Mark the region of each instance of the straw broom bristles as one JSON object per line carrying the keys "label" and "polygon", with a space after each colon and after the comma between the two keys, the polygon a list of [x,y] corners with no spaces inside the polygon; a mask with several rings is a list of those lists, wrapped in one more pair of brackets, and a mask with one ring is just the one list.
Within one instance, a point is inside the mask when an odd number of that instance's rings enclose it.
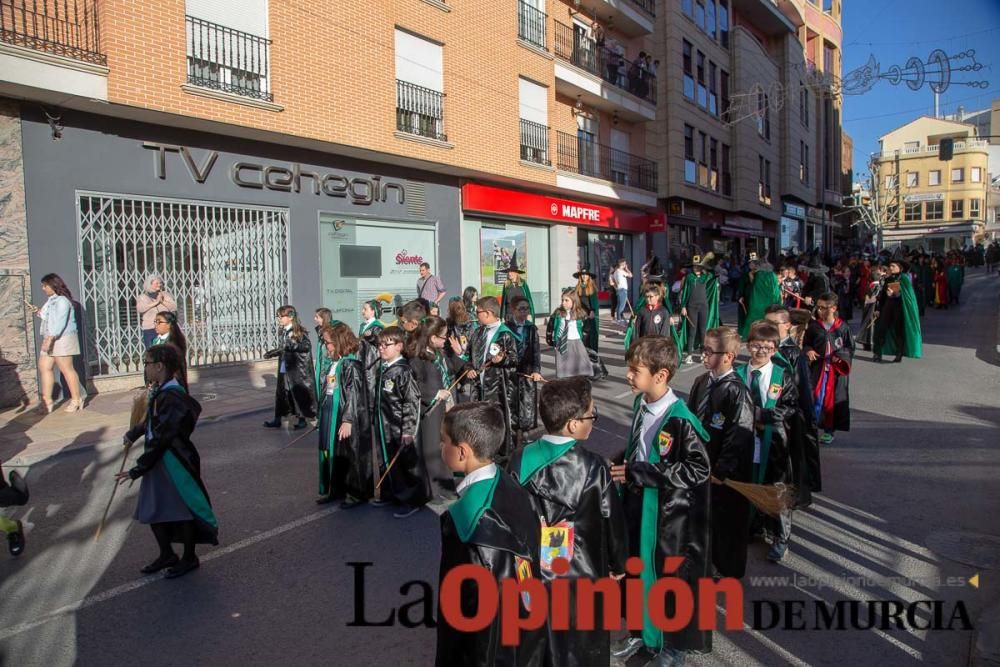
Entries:
{"label": "straw broom bristles", "polygon": [[770,485],[739,482],[728,479],[721,482],[736,491],[745,497],[760,511],[773,517],[777,517],[780,513],[792,508],[795,503],[795,490],[793,486],[780,483]]}

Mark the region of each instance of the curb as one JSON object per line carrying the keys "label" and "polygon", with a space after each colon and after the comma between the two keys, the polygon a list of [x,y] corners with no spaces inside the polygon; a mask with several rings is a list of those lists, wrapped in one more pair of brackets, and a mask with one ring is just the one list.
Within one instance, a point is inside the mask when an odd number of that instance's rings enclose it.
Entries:
{"label": "curb", "polygon": [[[110,445],[121,445],[121,439],[72,444],[60,449],[51,451],[43,451],[35,453],[26,451],[4,462],[4,467],[15,468],[26,468],[41,462],[67,454],[75,453],[86,450],[97,450]],[[235,419],[273,410],[273,405],[259,407],[207,417],[199,422],[199,425],[221,423]]]}

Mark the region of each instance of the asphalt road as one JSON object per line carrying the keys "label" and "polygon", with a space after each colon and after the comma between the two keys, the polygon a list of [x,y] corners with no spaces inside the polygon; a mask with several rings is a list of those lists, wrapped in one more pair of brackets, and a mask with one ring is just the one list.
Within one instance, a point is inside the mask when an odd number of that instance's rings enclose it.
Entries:
{"label": "asphalt road", "polygon": [[[130,662],[145,665],[432,665],[435,631],[425,627],[351,627],[356,611],[355,569],[347,563],[367,562],[364,613],[369,622],[384,621],[404,603],[409,619],[422,619],[421,587],[403,585],[417,579],[435,586],[438,563],[438,516],[427,510],[400,522],[385,508],[365,507],[348,512],[314,505],[315,445],[311,438],[287,450],[280,450],[294,435],[260,428],[262,417],[254,416],[203,426],[194,434],[221,527],[221,546],[201,551],[202,569],[175,582],[138,574],[157,552],[149,529],[130,520],[138,487],[120,492],[104,535],[96,544],[92,535],[109,494],[120,451],[114,448],[71,452],[38,463],[28,471],[32,503],[11,513],[28,526],[28,550],[19,560],[0,554],[0,664],[22,667],[96,666]],[[956,537],[956,531],[1000,536],[999,375],[995,358],[998,277],[971,271],[960,309],[928,312],[924,320],[924,359],[896,364],[873,365],[869,353],[858,353],[851,382],[854,429],[823,449],[824,491],[809,510],[796,513],[791,550],[782,565],[767,563],[764,544],[753,544],[743,606],[747,622],[752,622],[755,601],[801,601],[807,625],[815,619],[814,602],[845,600],[943,600],[946,625],[957,601],[963,602],[972,621],[989,602],[1000,599],[996,571],[975,567],[1000,553],[983,537]],[[779,628],[715,634],[715,651],[690,662],[701,665],[808,664],[965,665],[973,632],[960,630],[792,630]],[[596,386],[601,417],[589,446],[607,455],[623,447],[631,403],[616,333],[604,347],[612,377]],[[674,385],[682,394],[703,369],[695,364],[683,367]],[[882,619],[862,608],[859,621]],[[965,581],[980,571],[979,590]],[[955,576],[954,587],[933,582]],[[912,581],[884,581],[884,577],[908,577]]]}

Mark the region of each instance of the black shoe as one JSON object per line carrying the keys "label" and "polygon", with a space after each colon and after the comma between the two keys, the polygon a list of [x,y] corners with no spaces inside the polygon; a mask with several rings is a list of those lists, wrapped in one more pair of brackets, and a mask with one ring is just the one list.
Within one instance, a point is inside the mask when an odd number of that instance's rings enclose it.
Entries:
{"label": "black shoe", "polygon": [[883,363],[883,359],[881,355],[877,355],[873,357],[873,362],[876,363]]}
{"label": "black shoe", "polygon": [[201,565],[197,557],[192,558],[191,560],[183,559],[179,560],[177,564],[167,570],[165,578],[171,579],[180,577],[196,569]]}
{"label": "black shoe", "polygon": [[176,554],[172,553],[168,555],[160,555],[157,559],[140,570],[142,574],[152,574],[164,569],[178,565],[179,560]]}
{"label": "black shoe", "polygon": [[315,503],[318,505],[328,504],[334,500],[332,494],[328,495],[321,495],[315,499]]}
{"label": "black shoe", "polygon": [[13,556],[20,556],[24,550],[26,542],[24,534],[22,522],[18,520],[16,523],[17,527],[16,531],[12,532],[7,535],[9,553]]}
{"label": "black shoe", "polygon": [[866,351],[871,351],[872,347],[872,346],[867,344],[863,344],[863,349]]}
{"label": "black shoe", "polygon": [[280,428],[282,424],[280,419],[276,420],[267,421],[263,423],[264,426],[270,428]]}
{"label": "black shoe", "polygon": [[301,418],[300,418],[293,428],[295,430],[300,430],[306,427],[307,423],[305,419]]}
{"label": "black shoe", "polygon": [[902,359],[902,355],[898,355],[893,359],[893,363],[901,363]]}
{"label": "black shoe", "polygon": [[405,505],[400,507],[400,509],[393,513],[393,517],[397,519],[405,519],[419,512],[423,508],[419,506],[407,506]]}

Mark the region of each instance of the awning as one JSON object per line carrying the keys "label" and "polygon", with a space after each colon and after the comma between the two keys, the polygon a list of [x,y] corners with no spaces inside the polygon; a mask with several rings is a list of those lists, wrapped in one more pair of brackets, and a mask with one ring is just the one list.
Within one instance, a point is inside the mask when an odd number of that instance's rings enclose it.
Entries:
{"label": "awning", "polygon": [[722,225],[716,229],[722,234],[722,235],[735,238],[750,238],[754,236],[746,230]]}

